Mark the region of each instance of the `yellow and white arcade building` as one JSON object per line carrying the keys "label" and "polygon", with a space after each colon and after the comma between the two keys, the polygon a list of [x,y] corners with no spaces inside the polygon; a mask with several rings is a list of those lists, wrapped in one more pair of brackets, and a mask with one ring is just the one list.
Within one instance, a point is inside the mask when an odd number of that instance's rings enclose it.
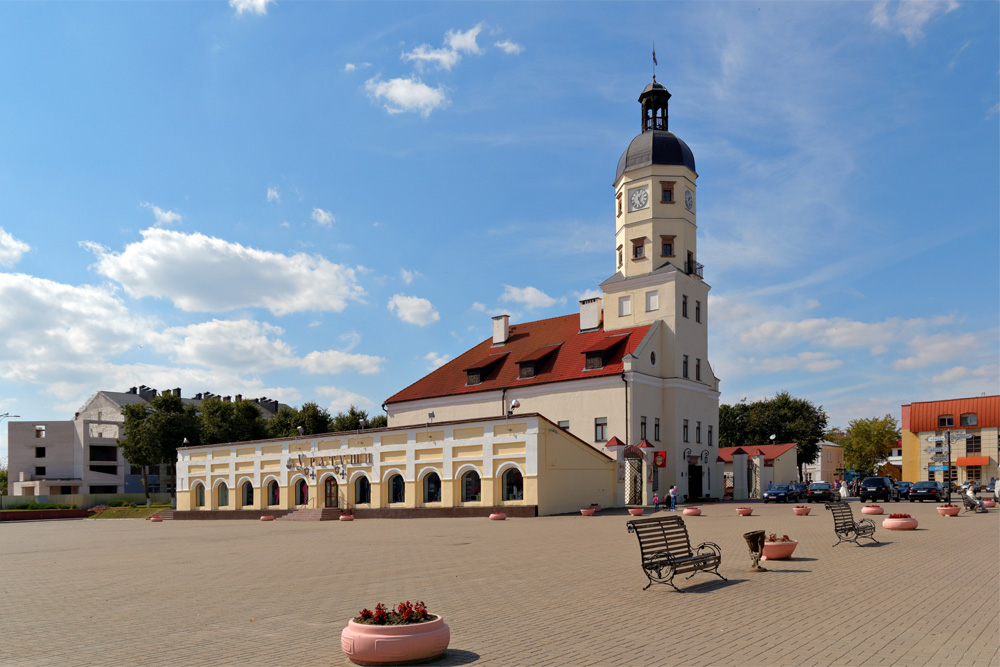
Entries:
{"label": "yellow and white arcade building", "polygon": [[596,503],[607,506],[650,504],[675,484],[686,498],[721,497],[724,491],[723,466],[717,455],[719,384],[708,358],[709,288],[697,252],[697,176],[693,151],[668,129],[668,90],[654,79],[640,94],[641,130],[620,157],[610,201],[615,234],[607,252],[616,271],[600,285],[601,296],[581,300],[579,312],[531,322],[511,323],[508,315],[493,317],[493,335],[385,401],[389,429],[257,443],[246,443],[182,450],[178,468],[180,508],[203,509],[326,507],[336,495],[360,509],[378,510],[528,505],[541,514],[570,511]]}

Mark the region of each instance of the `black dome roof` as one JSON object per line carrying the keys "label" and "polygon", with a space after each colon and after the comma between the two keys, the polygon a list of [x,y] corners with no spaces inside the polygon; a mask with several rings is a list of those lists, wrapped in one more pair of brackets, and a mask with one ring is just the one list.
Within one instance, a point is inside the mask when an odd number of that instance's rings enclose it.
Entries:
{"label": "black dome roof", "polygon": [[694,155],[686,143],[667,130],[648,130],[634,138],[619,160],[615,179],[616,183],[626,171],[641,167],[652,165],[682,165],[688,167],[691,171],[696,172]]}

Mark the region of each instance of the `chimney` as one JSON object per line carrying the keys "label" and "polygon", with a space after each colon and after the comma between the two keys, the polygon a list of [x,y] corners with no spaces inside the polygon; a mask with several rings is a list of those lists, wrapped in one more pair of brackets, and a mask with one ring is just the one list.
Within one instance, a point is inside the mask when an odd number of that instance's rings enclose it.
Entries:
{"label": "chimney", "polygon": [[137,387],[133,386],[134,387],[131,387],[127,393],[135,395],[136,393],[137,395]]}
{"label": "chimney", "polygon": [[493,346],[503,345],[507,342],[509,334],[509,315],[505,314],[493,317]]}
{"label": "chimney", "polygon": [[173,388],[173,393],[176,397],[180,398],[181,396],[181,388]]}
{"label": "chimney", "polygon": [[222,399],[222,401],[226,403],[230,403],[231,401],[231,396],[224,396]]}
{"label": "chimney", "polygon": [[236,394],[235,397],[235,401],[238,401],[236,402],[242,401],[242,397],[243,398],[241,394]]}
{"label": "chimney", "polygon": [[598,329],[602,323],[602,310],[601,297],[594,297],[592,298],[580,300],[580,331],[594,330]]}

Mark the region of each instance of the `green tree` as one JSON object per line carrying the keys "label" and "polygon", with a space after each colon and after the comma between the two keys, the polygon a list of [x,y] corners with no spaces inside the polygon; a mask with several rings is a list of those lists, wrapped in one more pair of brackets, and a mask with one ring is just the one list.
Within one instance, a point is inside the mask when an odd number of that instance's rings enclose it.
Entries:
{"label": "green tree", "polygon": [[143,479],[143,484],[147,506],[149,505],[148,466],[157,465],[162,461],[161,454],[152,435],[152,430],[148,420],[152,409],[145,403],[135,403],[123,406],[122,412],[124,419],[121,431],[123,437],[118,437],[117,442],[125,461],[134,466],[141,466]]}
{"label": "green tree", "polygon": [[0,459],[0,495],[8,495],[7,491],[8,479],[8,469],[6,459]]}
{"label": "green tree", "polygon": [[347,412],[341,412],[333,417],[331,426],[333,431],[338,432],[342,431],[359,430],[363,428],[369,428],[367,412],[352,405]]}
{"label": "green tree", "polygon": [[734,406],[721,405],[719,412],[719,446],[763,445],[772,443],[771,435],[775,436],[773,442],[780,443],[797,442],[797,465],[799,472],[799,480],[803,479],[803,466],[814,462],[820,453],[819,443],[824,434],[828,418],[821,406],[815,406],[808,400],[794,397],[784,390],[771,398],[747,404],[745,399]]}
{"label": "green tree", "polygon": [[308,402],[303,404],[299,411],[299,425],[303,426],[304,434],[308,434],[328,433],[334,430],[330,413],[315,402]]}
{"label": "green tree", "polygon": [[143,473],[143,483],[147,506],[149,502],[148,468],[165,464],[170,467],[171,493],[173,497],[175,490],[177,449],[183,445],[186,438],[190,445],[200,444],[200,429],[194,406],[185,406],[180,397],[166,393],[154,398],[149,404],[143,403],[130,404],[123,407],[123,436],[117,440],[124,459],[132,465],[141,466]]}
{"label": "green tree", "polygon": [[228,402],[214,396],[203,400],[198,415],[201,433],[201,441],[205,444],[215,444],[233,442],[240,442],[263,439],[269,436],[269,428],[260,411],[259,407],[252,401],[241,399],[234,402]]}
{"label": "green tree", "polygon": [[371,417],[368,421],[368,428],[374,429],[377,428],[383,428],[387,427],[387,416],[383,414]]}
{"label": "green tree", "polygon": [[900,437],[900,430],[896,421],[889,413],[881,418],[854,419],[850,422],[846,435],[841,443],[844,448],[845,464],[862,474],[869,475],[873,474],[879,464],[890,456]]}

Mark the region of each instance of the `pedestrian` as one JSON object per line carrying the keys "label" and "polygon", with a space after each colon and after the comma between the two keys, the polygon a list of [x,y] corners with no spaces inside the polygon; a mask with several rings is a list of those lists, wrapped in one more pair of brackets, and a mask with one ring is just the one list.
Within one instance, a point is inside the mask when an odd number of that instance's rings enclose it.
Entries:
{"label": "pedestrian", "polygon": [[677,495],[678,490],[676,485],[671,487],[669,492],[670,500],[670,511],[676,511],[676,507]]}
{"label": "pedestrian", "polygon": [[966,493],[973,503],[977,505],[983,512],[987,511],[984,504],[982,500],[978,499],[975,492],[975,482],[971,479]]}
{"label": "pedestrian", "polygon": [[659,502],[659,498],[657,493],[654,493],[653,502],[654,500],[654,511],[658,511],[659,507],[658,508]]}

